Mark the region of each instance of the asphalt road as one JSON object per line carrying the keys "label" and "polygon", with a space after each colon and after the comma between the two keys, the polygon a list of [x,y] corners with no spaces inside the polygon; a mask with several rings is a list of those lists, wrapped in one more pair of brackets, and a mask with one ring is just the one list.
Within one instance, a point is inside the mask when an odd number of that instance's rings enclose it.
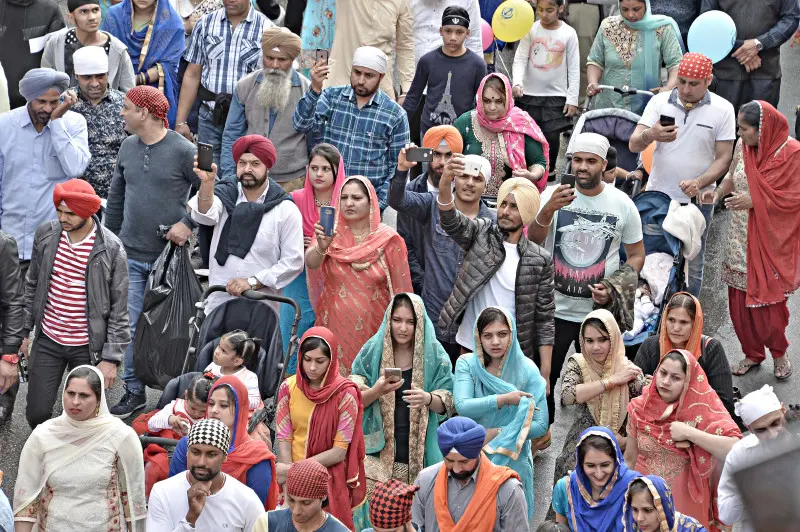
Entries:
{"label": "asphalt road", "polygon": [[[730,361],[735,362],[742,357],[741,349],[732,327],[727,308],[727,287],[719,280],[720,266],[729,219],[729,212],[723,211],[713,219],[706,257],[706,267],[701,299],[705,316],[705,333],[719,339],[723,344]],[[552,447],[536,456],[534,462],[536,479],[535,486],[536,511],[532,523],[532,530],[542,522],[548,509],[551,496],[555,460],[562,448],[566,434],[573,421],[573,413],[569,410],[562,410],[557,407],[556,422],[552,428],[553,442]],[[0,469],[5,475],[3,489],[11,498],[17,473],[19,456],[23,445],[30,433],[24,414],[26,399],[27,385],[22,385],[13,417],[0,431]],[[800,375],[796,375],[785,382],[779,382],[773,377],[771,361],[767,361],[762,368],[751,372],[744,377],[735,378],[734,383],[745,394],[766,384],[773,385],[778,396],[786,403],[800,402]],[[794,107],[800,103],[800,48],[790,48],[785,46],[782,54],[783,80],[780,109],[790,120],[792,133],[794,130]],[[800,371],[800,359],[797,346],[800,341],[800,329],[798,321],[800,314],[800,297],[794,296],[789,302],[792,318],[788,329],[791,345],[789,353],[794,364]],[[107,392],[109,405],[114,405],[123,393],[118,379],[117,384]],[[155,407],[159,392],[148,390],[148,405],[150,409]],[[386,217],[387,223],[394,223],[393,213],[389,212]],[[505,57],[506,64],[511,66],[511,57]],[[60,403],[54,411],[60,413]]]}

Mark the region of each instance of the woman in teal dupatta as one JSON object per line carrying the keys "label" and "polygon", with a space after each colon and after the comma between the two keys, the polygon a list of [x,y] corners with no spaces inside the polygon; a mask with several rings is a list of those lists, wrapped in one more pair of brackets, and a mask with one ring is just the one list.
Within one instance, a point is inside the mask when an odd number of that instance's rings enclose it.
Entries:
{"label": "woman in teal dupatta", "polygon": [[534,495],[532,441],[546,435],[548,428],[548,412],[546,400],[546,383],[535,364],[523,354],[517,339],[516,322],[505,309],[489,307],[481,312],[476,321],[475,334],[476,352],[462,355],[456,364],[454,395],[457,414],[473,419],[487,430],[487,443],[483,450],[495,465],[508,466],[520,475],[527,501],[529,520],[534,514]]}
{"label": "woman in teal dupatta", "polygon": [[[376,334],[364,344],[353,362],[350,378],[360,386],[364,407],[363,426],[367,456],[365,460],[368,500],[371,496],[375,483],[394,478],[408,484],[413,483],[422,469],[442,461],[443,457],[437,443],[437,429],[440,423],[453,413],[453,377],[450,358],[436,338],[435,330],[420,297],[414,294],[401,293],[394,296],[386,311],[382,325]],[[356,530],[369,528],[368,503],[353,511]],[[394,383],[387,381],[384,375],[385,368],[399,368],[402,372],[402,379]]]}
{"label": "woman in teal dupatta", "polygon": [[[588,96],[596,95],[595,105],[596,109],[609,108],[622,108],[641,115],[649,98],[642,96],[623,96],[615,92],[606,90],[598,93],[597,85],[629,86],[636,89],[657,92],[674,88],[677,83],[677,72],[684,48],[680,31],[675,21],[668,16],[651,14],[650,0],[619,0],[620,15],[607,17],[601,24],[587,59]],[[661,70],[663,64],[670,74],[665,86],[661,87]]]}

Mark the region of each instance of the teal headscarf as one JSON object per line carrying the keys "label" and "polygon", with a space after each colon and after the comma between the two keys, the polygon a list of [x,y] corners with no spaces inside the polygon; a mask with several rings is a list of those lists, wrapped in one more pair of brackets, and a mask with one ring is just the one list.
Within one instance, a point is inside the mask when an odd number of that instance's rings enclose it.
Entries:
{"label": "teal headscarf", "polygon": [[[650,0],[642,0],[646,5],[646,14],[640,21],[630,22],[623,17],[621,17],[624,24],[630,28],[642,32],[643,47],[641,51],[635,55],[631,67],[631,83],[634,88],[646,91],[661,85],[661,57],[659,44],[656,35],[656,29],[669,24],[674,32],[684,54],[685,48],[680,30],[675,20],[668,16],[652,14]],[[617,4],[621,4],[621,0]]]}
{"label": "teal headscarf", "polygon": [[[437,394],[445,404],[447,412],[443,415],[436,414],[425,408],[413,408],[410,413],[410,439],[424,437],[424,456],[415,460],[414,445],[409,446],[409,478],[415,479],[420,469],[442,461],[443,457],[437,443],[437,429],[441,421],[454,411],[452,398],[453,382],[452,366],[448,355],[436,338],[434,327],[419,296],[410,294],[395,294],[387,309],[379,331],[364,344],[353,362],[351,380],[370,387],[376,383],[385,368],[395,367],[390,325],[392,308],[395,300],[402,295],[406,296],[411,300],[417,325],[415,330],[412,378],[412,383],[427,392],[445,391]],[[383,396],[365,408],[362,422],[367,454],[379,453],[389,446],[393,450],[394,442],[386,442],[383,423],[384,416],[393,416],[394,408],[407,408],[405,404],[395,405],[394,392]],[[383,475],[392,475],[390,470]]]}

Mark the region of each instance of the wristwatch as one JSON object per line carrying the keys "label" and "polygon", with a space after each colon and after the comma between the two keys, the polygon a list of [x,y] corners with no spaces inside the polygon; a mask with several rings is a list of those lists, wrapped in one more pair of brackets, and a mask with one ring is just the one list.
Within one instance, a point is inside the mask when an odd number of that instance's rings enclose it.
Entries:
{"label": "wristwatch", "polygon": [[254,277],[249,277],[247,280],[252,290],[256,290],[259,282],[257,278],[253,276]]}
{"label": "wristwatch", "polygon": [[754,39],[755,44],[757,49],[759,52],[763,50],[763,44],[758,39]]}
{"label": "wristwatch", "polygon": [[20,358],[18,354],[7,354],[2,356],[0,359],[10,364],[14,365],[18,364]]}

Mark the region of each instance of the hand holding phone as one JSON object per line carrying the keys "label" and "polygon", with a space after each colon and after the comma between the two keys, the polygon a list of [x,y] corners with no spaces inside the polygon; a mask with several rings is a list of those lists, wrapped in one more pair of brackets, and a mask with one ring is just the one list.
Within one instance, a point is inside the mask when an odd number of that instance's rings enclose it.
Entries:
{"label": "hand holding phone", "polygon": [[464,168],[461,174],[476,177],[480,175],[481,167],[480,163],[473,161],[465,160],[463,164],[464,164]]}
{"label": "hand holding phone", "polygon": [[316,49],[315,52],[315,59],[318,64],[320,61],[327,64],[329,59],[329,54],[330,54],[329,50],[325,49]]}
{"label": "hand holding phone", "polygon": [[406,154],[406,160],[410,162],[428,162],[428,163],[432,161],[433,150],[428,148],[411,147],[406,149],[405,156]]}
{"label": "hand holding phone", "polygon": [[399,368],[384,368],[384,376],[387,382],[399,382],[402,378],[402,370]]}
{"label": "hand holding phone", "polygon": [[674,117],[673,117],[666,115],[660,115],[660,117],[659,122],[662,127],[674,126],[676,122]]}
{"label": "hand holding phone", "polygon": [[576,177],[574,174],[568,173],[563,173],[561,179],[561,185],[568,185],[574,189],[575,187],[576,181]]}
{"label": "hand holding phone", "polygon": [[213,162],[213,145],[199,142],[197,144],[198,148],[197,163],[199,169],[208,172],[212,172],[213,170],[212,166]]}
{"label": "hand holding phone", "polygon": [[335,220],[336,210],[334,207],[328,206],[321,206],[320,209],[320,213],[319,224],[323,227],[326,236],[333,236]]}

